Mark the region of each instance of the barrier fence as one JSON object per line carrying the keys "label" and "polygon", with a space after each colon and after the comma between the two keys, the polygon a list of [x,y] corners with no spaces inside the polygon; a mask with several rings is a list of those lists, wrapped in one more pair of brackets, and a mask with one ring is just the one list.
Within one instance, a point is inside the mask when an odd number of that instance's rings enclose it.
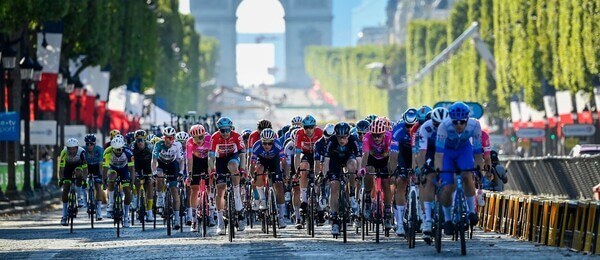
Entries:
{"label": "barrier fence", "polygon": [[479,225],[483,230],[506,234],[519,239],[538,243],[550,246],[565,247],[578,251],[593,254],[600,255],[600,220],[600,201],[584,200],[579,201],[527,195],[490,192],[485,192],[485,205],[479,208],[478,212],[480,220]]}
{"label": "barrier fence", "polygon": [[504,186],[506,190],[515,191],[530,195],[549,195],[564,196],[570,199],[589,199],[594,197],[594,187],[600,183],[600,155],[589,157],[553,157],[517,158],[503,159],[502,162],[508,171],[508,183]]}

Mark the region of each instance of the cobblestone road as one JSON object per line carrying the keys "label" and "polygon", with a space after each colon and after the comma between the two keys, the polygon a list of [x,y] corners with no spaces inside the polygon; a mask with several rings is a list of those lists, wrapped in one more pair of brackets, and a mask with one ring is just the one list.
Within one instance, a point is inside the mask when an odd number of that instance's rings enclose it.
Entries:
{"label": "cobblestone road", "polygon": [[[408,249],[406,241],[394,236],[382,239],[381,243],[375,244],[373,235],[363,242],[358,234],[349,235],[349,243],[343,244],[341,239],[335,240],[329,234],[329,226],[318,227],[316,237],[309,239],[304,230],[299,231],[291,227],[279,231],[281,238],[273,238],[260,232],[259,226],[237,233],[233,243],[229,243],[226,236],[215,236],[214,229],[209,231],[209,237],[201,238],[198,233],[189,233],[189,227],[184,227],[184,233],[174,232],[172,236],[168,237],[161,221],[155,230],[151,228],[143,232],[139,223],[123,231],[121,238],[116,238],[116,231],[111,222],[106,219],[97,224],[95,229],[91,229],[88,220],[81,217],[75,220],[75,229],[72,235],[67,228],[59,225],[59,210],[55,208],[46,212],[0,218],[0,259],[37,259],[66,258],[89,259],[103,258],[118,259],[128,258],[135,259],[165,259],[173,257],[229,258],[327,259],[362,259],[373,257],[385,259],[416,257],[437,258],[460,257],[459,243],[448,240],[443,241],[442,253],[437,254],[433,246],[429,246],[419,239],[415,249]],[[516,240],[503,235],[482,232],[478,230],[472,240],[467,241],[467,257],[479,259],[535,259],[586,258],[590,257],[565,249],[543,246]]]}

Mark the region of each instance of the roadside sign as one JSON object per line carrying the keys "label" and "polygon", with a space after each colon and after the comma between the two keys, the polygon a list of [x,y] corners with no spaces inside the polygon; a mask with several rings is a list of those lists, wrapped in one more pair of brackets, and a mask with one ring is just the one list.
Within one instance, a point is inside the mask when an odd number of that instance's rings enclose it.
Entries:
{"label": "roadside sign", "polygon": [[19,123],[20,117],[19,113],[15,112],[4,112],[0,114],[0,141],[15,141],[19,140],[20,136],[20,125]]}
{"label": "roadside sign", "polygon": [[509,138],[503,135],[494,134],[490,134],[489,137],[489,138],[491,145],[501,145],[507,143],[508,143]]}
{"label": "roadside sign", "polygon": [[85,144],[84,139],[87,132],[86,126],[84,125],[65,125],[64,129],[65,135],[64,134],[65,140],[65,141],[69,139],[70,138],[74,138],[78,140],[81,145]]}
{"label": "roadside sign", "polygon": [[535,138],[544,137],[545,135],[545,129],[541,128],[521,128],[516,132],[516,136],[520,138]]}
{"label": "roadside sign", "polygon": [[[30,122],[30,145],[55,145],[56,141],[57,131],[56,133],[57,125],[57,120],[36,120]],[[24,121],[21,121],[21,144],[24,144]]]}
{"label": "roadside sign", "polygon": [[[483,106],[481,104],[474,102],[463,102],[466,104],[470,107],[471,112],[469,117],[473,117],[479,119],[483,116],[484,112]],[[448,109],[454,102],[446,101],[439,101],[441,102],[437,102],[434,106],[434,108],[440,107],[444,107]]]}
{"label": "roadside sign", "polygon": [[580,125],[563,125],[562,127],[562,131],[565,136],[591,136],[595,134],[596,129],[594,125],[588,124],[584,124]]}

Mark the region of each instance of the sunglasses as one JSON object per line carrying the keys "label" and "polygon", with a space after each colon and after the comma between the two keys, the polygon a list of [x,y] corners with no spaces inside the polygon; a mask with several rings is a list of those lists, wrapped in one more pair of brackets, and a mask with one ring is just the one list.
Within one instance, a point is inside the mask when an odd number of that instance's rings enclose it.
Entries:
{"label": "sunglasses", "polygon": [[222,128],[224,129],[219,129],[219,132],[222,133],[230,133],[231,132],[231,128]]}
{"label": "sunglasses", "polygon": [[123,148],[118,148],[120,149],[113,149],[113,152],[118,153],[122,153],[123,152]]}
{"label": "sunglasses", "polygon": [[306,126],[302,128],[306,130],[310,129],[314,129],[316,127],[314,126]]}
{"label": "sunglasses", "polygon": [[96,144],[94,143],[86,143],[87,146],[93,146]]}
{"label": "sunglasses", "polygon": [[371,136],[374,138],[380,138],[384,135],[382,134],[372,134]]}
{"label": "sunglasses", "polygon": [[462,125],[466,124],[467,120],[452,120],[452,123],[455,125]]}
{"label": "sunglasses", "polygon": [[262,145],[272,146],[274,142],[272,141],[270,142],[262,142],[261,141]]}
{"label": "sunglasses", "polygon": [[170,140],[170,141],[174,140],[174,136],[164,136],[165,141],[166,140]]}
{"label": "sunglasses", "polygon": [[198,140],[200,140],[204,138],[204,135],[196,135],[198,136],[193,136],[193,139]]}
{"label": "sunglasses", "polygon": [[349,135],[346,135],[342,136],[337,136],[338,139],[346,139],[350,136]]}

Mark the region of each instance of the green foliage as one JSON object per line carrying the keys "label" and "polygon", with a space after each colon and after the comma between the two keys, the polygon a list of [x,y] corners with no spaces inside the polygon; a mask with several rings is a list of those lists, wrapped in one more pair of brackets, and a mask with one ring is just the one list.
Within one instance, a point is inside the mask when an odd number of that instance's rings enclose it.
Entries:
{"label": "green foliage", "polygon": [[379,89],[375,86],[380,73],[379,69],[370,70],[366,69],[366,65],[373,62],[383,62],[393,75],[393,79],[396,84],[401,82],[405,73],[405,51],[404,47],[392,45],[393,46],[364,46],[341,48],[333,48],[317,46],[309,47],[305,61],[307,71],[310,76],[320,82],[320,86],[326,91],[332,94],[335,99],[346,109],[356,109],[359,117],[374,113],[380,115],[389,115],[403,109],[401,102],[396,102],[402,99],[396,91],[389,92],[385,90]]}

